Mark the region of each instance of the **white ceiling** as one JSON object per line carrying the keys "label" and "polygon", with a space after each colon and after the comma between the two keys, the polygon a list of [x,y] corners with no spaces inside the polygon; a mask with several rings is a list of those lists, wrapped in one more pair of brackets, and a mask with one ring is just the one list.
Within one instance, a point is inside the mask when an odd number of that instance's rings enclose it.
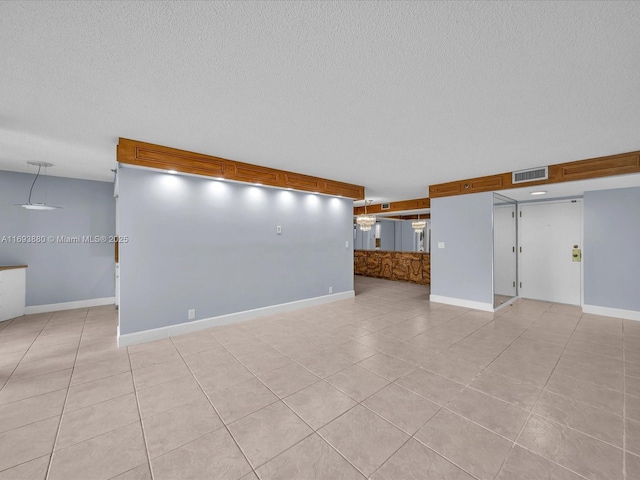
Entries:
{"label": "white ceiling", "polygon": [[126,137],[262,165],[366,185],[368,199],[390,201],[428,196],[430,184],[640,149],[640,2],[29,2],[0,2],[0,170],[28,171],[26,161],[46,161],[55,164],[48,174],[111,181],[117,137]]}

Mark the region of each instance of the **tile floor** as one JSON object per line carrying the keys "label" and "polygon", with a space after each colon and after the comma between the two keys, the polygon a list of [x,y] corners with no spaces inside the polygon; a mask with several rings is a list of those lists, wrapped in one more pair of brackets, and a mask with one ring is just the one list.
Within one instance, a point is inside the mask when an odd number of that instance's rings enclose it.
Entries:
{"label": "tile floor", "polygon": [[291,479],[541,479],[640,479],[640,322],[584,315],[577,307],[522,300],[494,314],[430,303],[425,287],[356,276],[356,299],[120,349],[115,344],[116,314],[112,306],[27,316],[0,325],[0,479],[7,479]]}

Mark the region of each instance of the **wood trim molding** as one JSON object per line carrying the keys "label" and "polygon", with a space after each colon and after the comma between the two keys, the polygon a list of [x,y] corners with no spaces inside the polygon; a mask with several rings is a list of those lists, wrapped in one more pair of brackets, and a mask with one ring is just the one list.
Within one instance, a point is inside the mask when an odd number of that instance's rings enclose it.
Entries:
{"label": "wood trim molding", "polygon": [[[382,203],[370,205],[367,206],[367,212],[373,214],[388,212],[392,212],[421,209],[430,208],[430,198],[418,198],[420,199],[415,199],[393,202],[389,202],[389,208],[382,210]],[[364,213],[364,206],[360,207],[354,207],[354,215],[359,215]]]}
{"label": "wood trim molding", "polygon": [[178,172],[225,179],[239,182],[256,183],[271,186],[345,197],[360,200],[364,199],[364,187],[332,180],[245,163],[213,156],[196,153],[138,141],[124,138],[120,138],[117,148],[117,161],[125,164],[164,170],[174,170]]}
{"label": "wood trim molding", "polygon": [[626,153],[552,165],[548,167],[549,179],[516,184],[512,184],[512,172],[488,176],[467,179],[429,186],[429,192],[430,198],[435,198],[456,195],[502,190],[512,188],[535,186],[572,181],[606,177],[625,174],[640,173],[640,151]]}
{"label": "wood trim molding", "polygon": [[431,218],[430,213],[425,213],[427,214],[400,215],[390,216],[379,217],[382,219],[388,219],[407,220],[424,219],[426,220]]}

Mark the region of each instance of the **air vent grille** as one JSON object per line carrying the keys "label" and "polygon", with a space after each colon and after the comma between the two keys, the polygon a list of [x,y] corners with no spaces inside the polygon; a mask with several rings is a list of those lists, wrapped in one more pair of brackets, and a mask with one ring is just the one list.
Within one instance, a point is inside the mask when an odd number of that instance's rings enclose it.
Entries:
{"label": "air vent grille", "polygon": [[390,209],[390,204],[388,203],[382,203],[381,206],[381,210],[386,210]]}
{"label": "air vent grille", "polygon": [[548,179],[548,167],[541,167],[537,168],[512,172],[512,184],[515,184],[528,182]]}

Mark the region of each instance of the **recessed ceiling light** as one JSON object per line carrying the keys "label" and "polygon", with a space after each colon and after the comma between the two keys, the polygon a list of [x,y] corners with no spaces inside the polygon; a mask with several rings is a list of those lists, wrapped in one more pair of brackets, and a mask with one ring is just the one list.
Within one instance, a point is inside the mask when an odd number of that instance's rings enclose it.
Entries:
{"label": "recessed ceiling light", "polygon": [[535,191],[530,193],[532,195],[544,195],[548,192],[544,191]]}
{"label": "recessed ceiling light", "polygon": [[176,174],[179,173],[175,170],[168,170],[167,173],[172,174]]}

